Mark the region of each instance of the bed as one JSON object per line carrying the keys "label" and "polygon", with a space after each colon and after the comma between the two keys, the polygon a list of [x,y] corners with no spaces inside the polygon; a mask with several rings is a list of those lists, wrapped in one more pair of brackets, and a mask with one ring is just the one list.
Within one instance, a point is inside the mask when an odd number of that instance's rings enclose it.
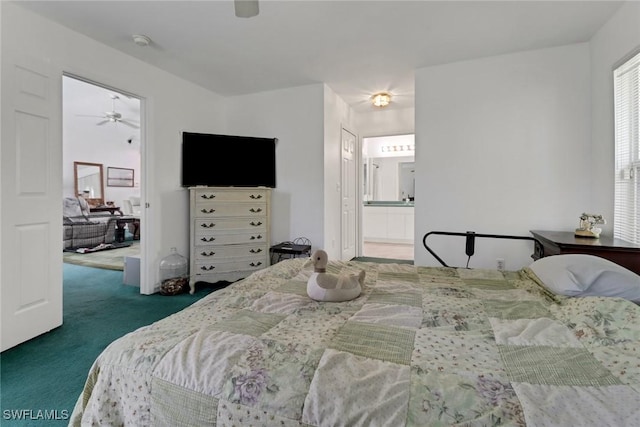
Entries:
{"label": "bed", "polygon": [[395,426],[615,426],[635,426],[640,418],[640,307],[626,298],[593,296],[569,297],[552,291],[529,266],[514,272],[491,270],[330,261],[327,271],[334,274],[366,271],[364,291],[356,300],[336,303],[313,302],[306,294],[306,282],[313,270],[299,257],[275,264],[208,296],[180,312],[128,334],[110,344],[95,361],[71,417],[71,425],[186,426]]}

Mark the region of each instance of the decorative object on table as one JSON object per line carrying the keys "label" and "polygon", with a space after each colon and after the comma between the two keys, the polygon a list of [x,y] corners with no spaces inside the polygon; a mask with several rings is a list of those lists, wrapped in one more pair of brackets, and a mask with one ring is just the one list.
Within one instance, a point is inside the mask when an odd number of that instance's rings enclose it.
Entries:
{"label": "decorative object on table", "polygon": [[309,278],[307,282],[307,293],[310,298],[317,301],[334,302],[347,301],[357,298],[361,293],[365,278],[365,271],[361,270],[359,274],[340,274],[338,275],[327,273],[326,269],[328,262],[328,254],[323,250],[316,250],[305,265],[313,264],[314,268],[314,272]]}
{"label": "decorative object on table", "polygon": [[597,214],[592,214],[584,213],[580,216],[579,227],[575,231],[575,235],[582,237],[599,238],[600,234],[602,230],[594,225],[599,224],[605,224],[606,222],[601,215]]}
{"label": "decorative object on table", "polygon": [[187,290],[189,285],[188,262],[186,258],[180,255],[175,247],[170,249],[170,254],[162,259],[160,263],[160,293],[163,295],[174,295],[182,293]]}

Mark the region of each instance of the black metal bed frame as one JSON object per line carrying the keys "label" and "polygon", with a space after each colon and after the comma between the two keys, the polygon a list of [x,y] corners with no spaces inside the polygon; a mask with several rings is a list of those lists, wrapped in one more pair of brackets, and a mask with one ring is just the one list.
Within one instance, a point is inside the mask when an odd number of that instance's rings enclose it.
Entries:
{"label": "black metal bed frame", "polygon": [[520,236],[476,233],[472,231],[462,232],[431,231],[431,232],[425,234],[422,241],[425,249],[439,261],[442,266],[449,267],[426,243],[427,238],[431,235],[461,236],[466,237],[465,252],[468,257],[467,264],[467,269],[471,257],[475,252],[475,238],[492,238],[518,240],[532,240],[534,243],[534,253],[542,253],[543,248],[540,242],[534,238],[529,236]]}

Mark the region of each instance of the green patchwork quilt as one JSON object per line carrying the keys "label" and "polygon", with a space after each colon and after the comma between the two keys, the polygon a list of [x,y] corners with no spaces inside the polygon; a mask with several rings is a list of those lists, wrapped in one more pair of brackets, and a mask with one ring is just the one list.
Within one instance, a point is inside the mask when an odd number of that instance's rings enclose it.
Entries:
{"label": "green patchwork quilt", "polygon": [[404,264],[330,262],[328,273],[367,271],[363,294],[353,301],[337,303],[316,302],[306,296],[306,282],[312,271],[301,259],[286,260],[212,294],[187,309],[115,340],[95,361],[72,416],[71,425],[188,426],[464,426],[640,426],[640,307],[623,299],[594,297],[570,298],[549,295],[529,269],[513,272],[423,267]]}

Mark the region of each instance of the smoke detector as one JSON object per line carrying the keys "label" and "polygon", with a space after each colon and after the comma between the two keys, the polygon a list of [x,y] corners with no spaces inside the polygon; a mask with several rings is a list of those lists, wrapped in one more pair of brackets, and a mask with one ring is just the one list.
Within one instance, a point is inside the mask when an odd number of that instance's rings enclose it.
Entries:
{"label": "smoke detector", "polygon": [[148,37],[149,36],[136,34],[132,36],[134,42],[139,46],[147,46],[151,43],[151,39]]}

